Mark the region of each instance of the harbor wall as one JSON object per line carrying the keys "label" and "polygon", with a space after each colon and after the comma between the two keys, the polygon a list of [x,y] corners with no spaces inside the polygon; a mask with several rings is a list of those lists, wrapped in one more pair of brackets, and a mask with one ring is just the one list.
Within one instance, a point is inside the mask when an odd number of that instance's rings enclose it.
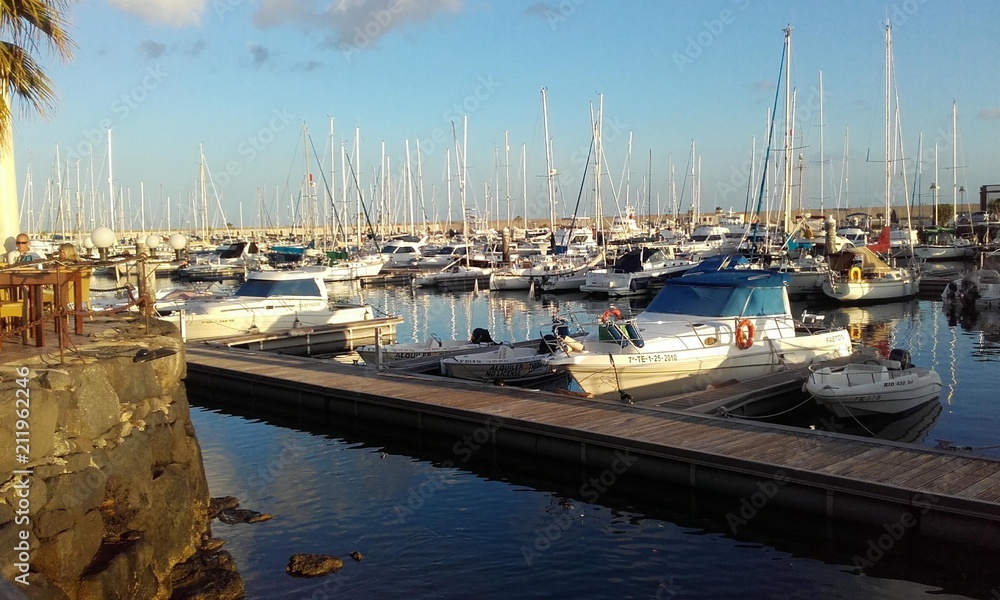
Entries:
{"label": "harbor wall", "polygon": [[6,356],[0,367],[0,571],[27,598],[93,599],[104,598],[170,598],[172,572],[178,564],[193,556],[210,538],[208,519],[209,494],[200,450],[189,415],[189,406],[183,380],[186,373],[183,346],[176,337],[145,334],[136,326],[110,330],[94,343],[77,349],[76,355],[57,365],[47,364],[43,357],[18,359],[16,354]]}

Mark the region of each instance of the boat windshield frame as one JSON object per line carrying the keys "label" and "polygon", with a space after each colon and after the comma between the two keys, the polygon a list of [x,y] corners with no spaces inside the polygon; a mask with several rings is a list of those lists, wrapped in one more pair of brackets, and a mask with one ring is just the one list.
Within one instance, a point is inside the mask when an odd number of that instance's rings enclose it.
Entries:
{"label": "boat windshield frame", "polygon": [[653,313],[722,318],[729,317],[737,318],[775,316],[787,314],[787,304],[783,286],[726,285],[722,283],[713,284],[686,282],[682,278],[666,285],[645,310],[646,313]]}
{"label": "boat windshield frame", "polygon": [[323,294],[316,279],[312,278],[298,278],[294,279],[248,279],[234,292],[233,297],[250,297],[257,298],[280,297],[298,297],[323,298]]}

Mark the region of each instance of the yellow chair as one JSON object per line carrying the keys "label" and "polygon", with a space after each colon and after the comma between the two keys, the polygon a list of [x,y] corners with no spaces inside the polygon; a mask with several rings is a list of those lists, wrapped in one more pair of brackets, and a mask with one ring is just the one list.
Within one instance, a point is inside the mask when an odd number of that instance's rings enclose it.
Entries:
{"label": "yellow chair", "polygon": [[[20,299],[13,297],[9,288],[0,289],[0,329],[6,330],[10,328],[13,319],[17,319],[19,325],[23,325],[27,318],[28,311],[26,294]],[[26,344],[28,335],[26,328],[22,333],[22,342]]]}

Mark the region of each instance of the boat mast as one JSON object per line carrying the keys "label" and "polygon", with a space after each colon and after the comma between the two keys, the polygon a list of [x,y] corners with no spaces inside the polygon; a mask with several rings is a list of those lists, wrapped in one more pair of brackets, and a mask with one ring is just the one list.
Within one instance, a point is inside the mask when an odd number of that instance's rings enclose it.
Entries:
{"label": "boat mast", "polygon": [[958,212],[958,181],[957,172],[958,168],[957,161],[957,102],[953,100],[953,124],[952,156],[953,172],[953,216],[955,220],[957,234]]}
{"label": "boat mast", "polygon": [[115,225],[114,189],[113,182],[112,140],[112,131],[110,126],[107,131],[108,143],[108,163],[109,173],[108,177],[109,191],[109,224],[112,229]]}
{"label": "boat mast", "polygon": [[823,81],[822,72],[820,69],[819,74],[819,92],[820,146],[820,171],[819,175],[820,183],[820,213],[825,214],[825,185],[824,174],[825,170],[824,143],[824,133],[823,106]]}
{"label": "boat mast", "polygon": [[556,173],[553,167],[551,144],[548,125],[546,88],[542,87],[541,92],[543,115],[543,126],[545,141],[546,176],[547,182],[547,193],[549,205],[549,228],[551,232],[555,232],[555,196],[554,177]]}
{"label": "boat mast", "polygon": [[938,183],[939,176],[938,163],[938,143],[935,142],[934,154],[935,158],[934,180],[931,186],[933,193],[933,201],[934,205],[932,219],[932,223],[936,228],[938,225],[938,196],[940,187]]}
{"label": "boat mast", "polygon": [[791,114],[792,102],[790,79],[791,60],[790,55],[790,38],[792,29],[789,23],[785,29],[785,88],[784,121],[785,125],[784,140],[784,152],[783,205],[783,228],[786,236],[791,234],[791,221],[790,217],[791,207],[791,192],[792,170],[791,154],[792,146],[792,118]]}
{"label": "boat mast", "polygon": [[892,175],[890,144],[891,140],[890,122],[891,116],[891,99],[890,95],[891,87],[891,25],[887,22],[885,26],[885,113],[884,117],[885,135],[885,149],[884,199],[885,199],[884,225],[890,217],[891,174]]}
{"label": "boat mast", "polygon": [[504,138],[505,156],[504,160],[505,172],[505,193],[506,199],[507,227],[509,231],[511,228],[511,204],[509,162],[509,130],[504,130]]}

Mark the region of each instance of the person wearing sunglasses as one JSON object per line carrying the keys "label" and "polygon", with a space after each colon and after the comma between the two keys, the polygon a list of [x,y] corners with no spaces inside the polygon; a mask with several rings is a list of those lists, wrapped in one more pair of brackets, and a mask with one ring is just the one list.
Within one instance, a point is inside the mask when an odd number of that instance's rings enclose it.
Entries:
{"label": "person wearing sunglasses", "polygon": [[7,263],[12,265],[17,264],[23,264],[33,262],[46,260],[41,255],[30,248],[30,243],[28,235],[24,233],[17,234],[15,241],[16,248],[7,254]]}

